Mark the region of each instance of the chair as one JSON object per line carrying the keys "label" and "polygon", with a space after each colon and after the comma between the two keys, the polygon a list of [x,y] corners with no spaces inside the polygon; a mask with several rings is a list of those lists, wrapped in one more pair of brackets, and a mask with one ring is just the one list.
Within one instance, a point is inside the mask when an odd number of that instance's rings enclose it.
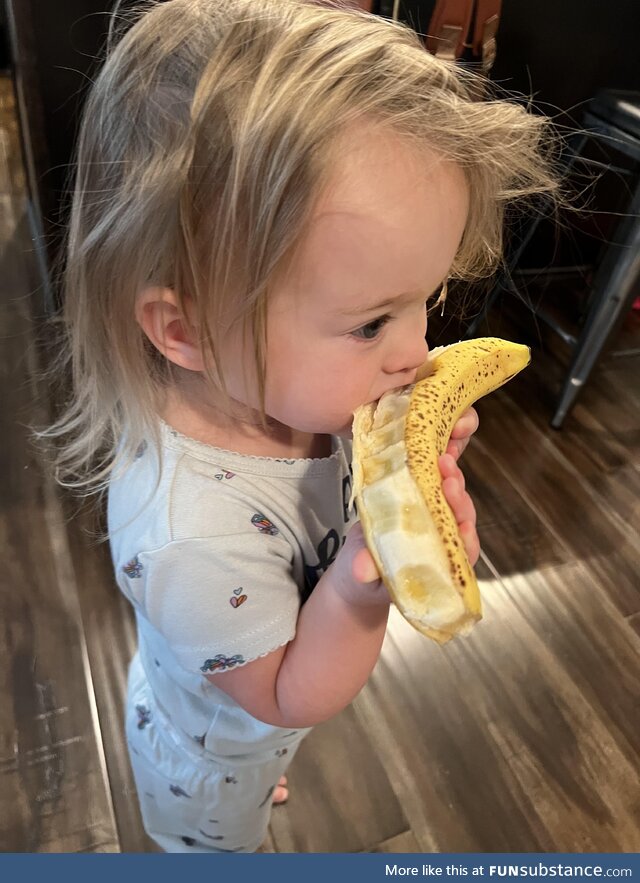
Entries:
{"label": "chair", "polygon": [[[550,422],[553,428],[560,429],[607,343],[620,327],[638,294],[638,283],[640,279],[640,168],[635,168],[629,203],[594,273],[580,330],[575,335],[568,332],[542,311],[533,310],[572,347],[571,363]],[[577,132],[568,142],[564,170],[569,171],[581,154],[589,139],[597,139],[605,146],[612,147],[640,164],[640,93],[620,90],[600,90],[588,104],[583,117],[584,131]],[[483,310],[466,329],[465,336],[472,337],[517,268],[518,262],[539,223],[539,217],[528,225],[517,246],[507,260],[506,270],[500,274],[487,299]]]}

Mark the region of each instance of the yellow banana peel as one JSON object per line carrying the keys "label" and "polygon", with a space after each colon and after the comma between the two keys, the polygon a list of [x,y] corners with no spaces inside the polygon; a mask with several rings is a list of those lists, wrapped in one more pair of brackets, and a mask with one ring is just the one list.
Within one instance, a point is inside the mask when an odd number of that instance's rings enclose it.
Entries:
{"label": "yellow banana peel", "polygon": [[474,571],[469,561],[453,513],[444,496],[438,459],[446,450],[453,427],[461,415],[479,399],[502,386],[530,363],[530,350],[525,346],[496,338],[480,338],[434,349],[412,385],[388,392],[378,402],[359,407],[353,417],[353,492],[366,541],[386,586],[399,611],[418,631],[442,644],[458,634],[467,634],[482,615],[480,594]]}

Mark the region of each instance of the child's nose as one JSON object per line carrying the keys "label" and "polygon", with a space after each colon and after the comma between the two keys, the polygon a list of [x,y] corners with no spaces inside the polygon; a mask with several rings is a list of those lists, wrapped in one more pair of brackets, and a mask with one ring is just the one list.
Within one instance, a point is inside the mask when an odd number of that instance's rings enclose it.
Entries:
{"label": "child's nose", "polygon": [[385,366],[386,373],[401,375],[406,378],[406,382],[412,382],[416,371],[426,360],[428,355],[428,347],[424,333],[417,333],[406,337],[389,357]]}

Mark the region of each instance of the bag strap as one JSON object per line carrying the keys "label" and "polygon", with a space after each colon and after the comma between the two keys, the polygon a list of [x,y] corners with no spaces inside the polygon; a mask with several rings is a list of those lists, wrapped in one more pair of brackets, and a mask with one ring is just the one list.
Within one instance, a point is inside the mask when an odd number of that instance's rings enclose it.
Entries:
{"label": "bag strap", "polygon": [[429,31],[426,41],[426,47],[433,54],[445,60],[454,61],[462,56],[471,27],[474,4],[474,0],[437,0],[436,5],[429,26]]}
{"label": "bag strap", "polygon": [[471,38],[471,47],[473,56],[481,59],[483,71],[486,75],[493,65],[496,55],[496,36],[499,24],[502,0],[476,0],[475,24],[473,34]]}
{"label": "bag strap", "polygon": [[502,0],[437,0],[429,26],[429,35],[426,40],[426,46],[429,51],[441,58],[453,61],[462,57],[467,49],[471,50],[472,57],[480,59],[484,73],[488,73],[494,62],[496,54],[496,36],[499,24]]}
{"label": "bag strap", "polygon": [[[496,38],[501,12],[502,0],[436,0],[428,27],[428,34],[425,40],[426,48],[435,55],[446,60],[455,61],[463,57],[468,49],[474,59],[479,59],[484,73],[488,74],[494,62],[496,54]],[[373,0],[350,0],[357,6],[370,12],[374,6]]]}

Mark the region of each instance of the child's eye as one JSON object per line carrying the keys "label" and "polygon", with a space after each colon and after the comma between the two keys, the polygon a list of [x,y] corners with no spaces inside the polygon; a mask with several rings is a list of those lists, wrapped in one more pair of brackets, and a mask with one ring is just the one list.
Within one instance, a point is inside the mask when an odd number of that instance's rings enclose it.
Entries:
{"label": "child's eye", "polygon": [[376,338],[387,323],[391,317],[384,315],[366,324],[352,332],[352,335],[361,340],[372,340]]}

